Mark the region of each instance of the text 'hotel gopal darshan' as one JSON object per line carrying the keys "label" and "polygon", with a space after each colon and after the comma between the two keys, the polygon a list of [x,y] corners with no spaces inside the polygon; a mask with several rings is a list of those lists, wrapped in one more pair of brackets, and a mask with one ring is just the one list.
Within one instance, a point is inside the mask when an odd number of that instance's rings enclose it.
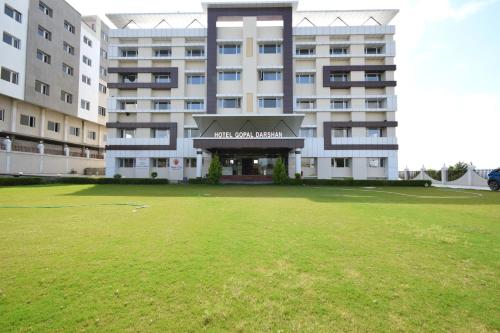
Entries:
{"label": "text 'hotel gopal darshan'", "polygon": [[336,11],[298,11],[296,1],[231,2],[223,1],[202,1],[203,11],[191,13],[109,14],[108,18],[118,29],[109,30],[109,121],[107,125],[109,137],[106,148],[106,176],[120,174],[126,177],[149,177],[152,172],[173,181],[206,176],[212,156],[218,154],[223,166],[223,175],[229,177],[269,177],[278,158],[284,158],[290,177],[297,173],[314,178],[397,179],[396,100],[394,27],[388,24],[398,12],[393,10]]}

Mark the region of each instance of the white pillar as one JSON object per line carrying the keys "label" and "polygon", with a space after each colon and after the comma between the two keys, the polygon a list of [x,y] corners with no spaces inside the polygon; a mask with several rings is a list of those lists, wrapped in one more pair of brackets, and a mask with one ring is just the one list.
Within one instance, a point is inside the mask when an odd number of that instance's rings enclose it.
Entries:
{"label": "white pillar", "polygon": [[15,133],[16,131],[17,117],[18,101],[13,101],[12,104],[12,108],[11,123],[11,127],[10,125],[11,132]]}
{"label": "white pillar", "polygon": [[69,162],[70,150],[68,146],[66,145],[64,145],[64,154],[66,158],[65,157],[66,163],[66,173],[69,173]]}
{"label": "white pillar", "polygon": [[467,171],[468,179],[468,185],[471,186],[473,185],[473,174],[475,171],[475,167],[471,162],[468,166],[468,173]]}
{"label": "white pillar", "polygon": [[45,154],[44,153],[44,146],[43,141],[39,141],[41,142],[37,145],[38,153],[41,155]]}
{"label": "white pillar", "polygon": [[39,132],[40,137],[43,138],[45,135],[46,111],[46,109],[42,108],[41,111],[41,118]]}
{"label": "white pillar", "polygon": [[447,168],[444,164],[441,170],[441,182],[444,186],[447,183],[448,179],[448,166]]}
{"label": "white pillar", "polygon": [[202,158],[203,154],[202,150],[197,150],[196,154],[196,178],[202,178]]}
{"label": "white pillar", "polygon": [[90,150],[87,148],[85,148],[85,154],[86,158],[90,158]]}
{"label": "white pillar", "polygon": [[419,171],[421,171],[419,176],[420,180],[425,180],[425,176],[426,170],[425,166],[422,166],[421,170]]}
{"label": "white pillar", "polygon": [[300,174],[300,176],[302,176],[301,161],[301,150],[297,149],[295,151],[295,174]]}
{"label": "white pillar", "polygon": [[404,180],[408,180],[410,179],[409,170],[407,166],[404,170]]}
{"label": "white pillar", "polygon": [[12,142],[8,136],[7,135],[6,139],[4,139],[3,143],[4,143],[6,151],[9,152],[11,152],[12,148]]}
{"label": "white pillar", "polygon": [[2,142],[4,143],[7,154],[6,155],[6,173],[10,173],[11,158],[12,142],[9,137],[5,137],[7,138]]}

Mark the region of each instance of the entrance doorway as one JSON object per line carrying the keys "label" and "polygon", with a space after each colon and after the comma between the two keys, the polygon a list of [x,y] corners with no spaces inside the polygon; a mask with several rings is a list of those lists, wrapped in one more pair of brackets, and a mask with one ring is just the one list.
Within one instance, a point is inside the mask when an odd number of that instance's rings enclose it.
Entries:
{"label": "entrance doorway", "polygon": [[255,151],[229,151],[219,151],[215,152],[219,155],[223,169],[223,176],[272,176],[273,171],[277,161],[281,157],[285,165],[286,170],[288,167],[288,150],[284,151],[279,150],[277,151],[259,150]]}

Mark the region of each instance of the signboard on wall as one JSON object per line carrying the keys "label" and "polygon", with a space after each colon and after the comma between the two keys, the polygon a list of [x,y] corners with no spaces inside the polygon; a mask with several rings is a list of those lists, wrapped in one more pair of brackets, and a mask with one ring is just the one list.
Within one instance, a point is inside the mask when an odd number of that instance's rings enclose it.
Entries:
{"label": "signboard on wall", "polygon": [[183,167],[183,163],[182,158],[171,158],[170,161],[170,169],[173,170],[181,170]]}
{"label": "signboard on wall", "polygon": [[283,132],[279,131],[256,131],[254,132],[215,132],[214,137],[218,139],[243,139],[250,138],[248,139],[257,138],[265,139],[274,138],[283,138]]}
{"label": "signboard on wall", "polygon": [[141,168],[148,168],[149,166],[149,158],[136,158],[136,167]]}

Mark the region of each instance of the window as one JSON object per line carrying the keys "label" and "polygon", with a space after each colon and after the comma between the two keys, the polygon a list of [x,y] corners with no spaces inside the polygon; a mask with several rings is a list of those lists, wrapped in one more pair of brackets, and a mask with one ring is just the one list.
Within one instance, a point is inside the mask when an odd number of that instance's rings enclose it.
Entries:
{"label": "window", "polygon": [[65,42],[63,42],[63,47],[64,51],[68,53],[69,54],[74,55],[75,50],[74,47],[69,44]]}
{"label": "window", "polygon": [[308,100],[298,99],[296,105],[298,109],[315,109],[316,107],[316,100]]}
{"label": "window", "polygon": [[91,140],[95,141],[97,137],[97,133],[94,131],[88,131],[87,136],[88,139]]}
{"label": "window", "polygon": [[107,87],[104,85],[99,83],[99,92],[104,93],[102,94],[106,94],[107,92]]}
{"label": "window", "polygon": [[365,54],[371,55],[374,54],[383,54],[383,47],[370,46],[366,46],[368,47],[365,47]]}
{"label": "window", "polygon": [[54,16],[53,15],[53,10],[44,3],[45,2],[39,1],[39,9],[46,15],[50,17]]}
{"label": "window", "polygon": [[92,66],[92,60],[86,56],[84,54],[82,57],[83,63],[84,63],[89,66]]}
{"label": "window", "polygon": [[18,11],[7,5],[5,5],[4,9],[4,13],[8,16],[14,19],[18,22],[21,23],[22,21],[22,14]]}
{"label": "window", "polygon": [[35,81],[35,91],[42,94],[49,96],[50,94],[50,86],[47,84],[40,81]]}
{"label": "window", "polygon": [[384,99],[367,99],[365,102],[365,107],[368,109],[379,109],[384,108]]}
{"label": "window", "polygon": [[118,164],[119,168],[134,168],[135,166],[135,158],[118,158]]}
{"label": "window", "polygon": [[384,137],[384,129],[382,128],[368,128],[366,129],[367,133],[367,137],[373,137],[375,138],[380,137]]}
{"label": "window", "polygon": [[105,115],[106,117],[106,108],[101,106],[98,106],[98,113],[99,115],[104,117]]}
{"label": "window", "polygon": [[167,129],[151,129],[151,138],[168,139],[169,137],[170,131]]}
{"label": "window", "polygon": [[366,73],[365,76],[365,80],[368,81],[373,81],[378,82],[382,81],[382,74],[380,73]]}
{"label": "window", "polygon": [[107,76],[107,72],[106,68],[105,68],[101,66],[100,67],[100,75],[104,77]]}
{"label": "window", "polygon": [[65,102],[65,103],[72,104],[72,94],[68,93],[64,91],[61,91],[61,100]]}
{"label": "window", "polygon": [[351,128],[336,128],[332,129],[333,138],[344,138],[351,137]]}
{"label": "window", "polygon": [[184,161],[185,167],[190,168],[196,168],[197,163],[196,162],[196,158],[185,158]]}
{"label": "window", "polygon": [[347,168],[351,167],[351,158],[332,158],[332,167],[339,168]]}
{"label": "window", "polygon": [[56,133],[60,132],[60,123],[51,121],[48,121],[47,125],[47,129],[50,131],[56,132]]}
{"label": "window", "polygon": [[82,82],[88,85],[91,85],[91,78],[86,76],[87,75],[82,75]]}
{"label": "window", "polygon": [[259,47],[259,53],[262,54],[280,54],[281,52],[282,47],[281,44],[260,44]]}
{"label": "window", "polygon": [[349,48],[344,46],[340,46],[342,47],[331,47],[330,50],[330,55],[344,55],[349,53]]}
{"label": "window", "polygon": [[371,168],[381,168],[385,167],[385,158],[369,158],[368,161],[368,167]]}
{"label": "window", "polygon": [[224,45],[219,45],[219,54],[227,54],[225,55],[234,54],[240,54],[240,45],[236,44],[222,44]]}
{"label": "window", "polygon": [[259,71],[259,80],[262,81],[272,81],[281,80],[281,71]]}
{"label": "window", "polygon": [[281,107],[281,98],[258,98],[259,108],[277,108]]}
{"label": "window", "polygon": [[118,136],[119,138],[130,139],[134,138],[135,136],[135,129],[119,129],[117,130]]}
{"label": "window", "polygon": [[225,72],[220,72],[218,73],[218,77],[219,81],[239,81],[240,79],[241,73],[237,71],[223,71]]}
{"label": "window", "polygon": [[156,110],[169,110],[171,106],[171,105],[170,101],[157,101],[153,102],[153,109]]}
{"label": "window", "polygon": [[134,58],[138,56],[138,50],[136,49],[121,49],[121,57],[123,57]]}
{"label": "window", "polygon": [[315,82],[315,78],[314,74],[297,74],[296,77],[296,83],[299,84],[311,84]]}
{"label": "window", "polygon": [[170,74],[156,74],[158,75],[154,75],[154,82],[157,83],[169,83],[171,82],[171,78]]}
{"label": "window", "polygon": [[81,108],[86,110],[90,110],[90,102],[86,100],[82,99],[81,100]]}
{"label": "window", "polygon": [[0,109],[0,121],[5,121],[5,111],[4,109]]}
{"label": "window", "polygon": [[350,100],[346,99],[334,99],[330,101],[330,108],[333,109],[348,109],[350,104]]}
{"label": "window", "polygon": [[192,74],[188,74],[187,77],[187,84],[199,85],[205,83],[205,77],[204,75]]}
{"label": "window", "polygon": [[76,127],[74,127],[70,126],[70,130],[69,131],[70,135],[78,137],[80,136],[80,128]]}
{"label": "window", "polygon": [[64,28],[68,31],[74,34],[75,34],[76,28],[75,30],[75,26],[74,26],[67,21],[65,19],[64,24]]}
{"label": "window", "polygon": [[297,47],[296,50],[296,55],[314,55],[315,53],[315,47]]}
{"label": "window", "polygon": [[1,79],[8,82],[15,84],[18,84],[19,82],[19,75],[18,73],[8,69],[4,67],[2,67],[1,70]]}
{"label": "window", "polygon": [[83,36],[83,42],[90,47],[92,47],[92,40],[86,36]]}
{"label": "window", "polygon": [[154,52],[154,56],[157,57],[170,57],[171,55],[171,50],[170,48],[166,48],[164,49],[155,49]]}
{"label": "window", "polygon": [[73,67],[70,66],[64,63],[63,62],[62,68],[63,66],[63,72],[68,75],[72,76],[74,75],[74,71]]}
{"label": "window", "polygon": [[204,108],[204,101],[186,101],[186,105],[185,106],[187,110],[203,110]]}
{"label": "window", "polygon": [[39,24],[38,29],[38,35],[42,37],[47,40],[51,41],[52,40],[52,36],[51,32],[50,32],[41,26]]}
{"label": "window", "polygon": [[220,98],[222,99],[218,99],[218,107],[221,108],[240,108],[241,106],[240,99],[238,98]]}
{"label": "window", "polygon": [[156,168],[165,168],[169,167],[169,159],[165,158],[152,158],[151,161],[151,167]]}
{"label": "window", "polygon": [[185,128],[184,131],[184,138],[194,138],[199,137],[200,133],[199,134],[199,129],[195,128]]}
{"label": "window", "polygon": [[316,128],[300,128],[299,132],[299,136],[301,137],[310,138],[316,137]]}
{"label": "window", "polygon": [[137,101],[133,100],[135,101],[121,101],[119,102],[119,106],[121,110],[136,110],[137,108]]}
{"label": "window", "polygon": [[199,57],[204,56],[204,48],[187,48],[186,51],[186,56],[191,57]]}
{"label": "window", "polygon": [[51,56],[44,52],[38,49],[37,52],[37,58],[47,64],[50,64],[51,62]]}
{"label": "window", "polygon": [[102,49],[100,49],[100,52],[101,58],[106,59],[108,58],[108,54],[106,50]]}
{"label": "window", "polygon": [[24,126],[28,126],[34,128],[36,127],[36,118],[33,116],[25,115],[21,114],[20,119],[20,124]]}
{"label": "window", "polygon": [[137,80],[137,74],[122,74],[121,79],[122,83],[135,83]]}
{"label": "window", "polygon": [[330,76],[330,82],[345,82],[349,81],[349,73],[345,72],[340,72],[336,73],[331,73]]}
{"label": "window", "polygon": [[6,32],[3,32],[3,40],[5,43],[10,45],[18,49],[22,48],[21,47],[21,40],[13,36]]}

